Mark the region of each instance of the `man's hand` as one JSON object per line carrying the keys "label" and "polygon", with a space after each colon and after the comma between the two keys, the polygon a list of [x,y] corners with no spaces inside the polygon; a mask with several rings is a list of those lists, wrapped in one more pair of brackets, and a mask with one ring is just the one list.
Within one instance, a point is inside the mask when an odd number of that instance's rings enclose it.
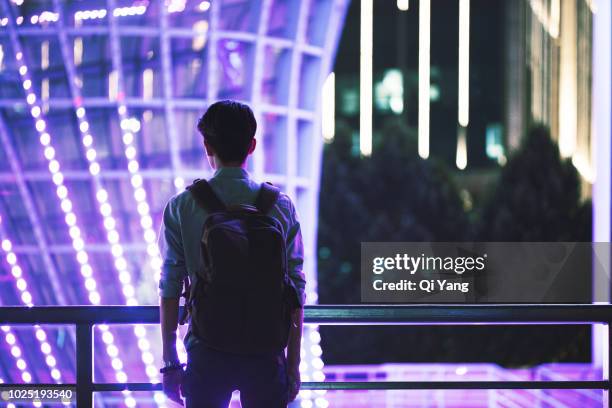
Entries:
{"label": "man's hand", "polygon": [[182,368],[179,369],[171,370],[163,374],[163,390],[166,396],[171,400],[182,406],[185,406],[181,397],[181,388],[184,376],[184,372]]}
{"label": "man's hand", "polygon": [[[178,357],[176,349],[176,345],[179,307],[179,297],[173,298],[166,298],[162,297],[160,300],[160,317],[162,341],[162,357],[164,361],[178,361]],[[183,406],[183,401],[181,398],[181,389],[184,373],[183,369],[170,370],[164,373],[162,382],[164,392],[169,399]]]}
{"label": "man's hand", "polygon": [[290,365],[288,368],[288,374],[287,372],[288,380],[288,402],[291,402],[295,400],[300,390],[301,382],[300,374],[299,370],[299,366]]}
{"label": "man's hand", "polygon": [[288,388],[288,402],[294,401],[300,389],[301,382],[299,369],[300,361],[300,353],[302,332],[303,320],[303,309],[299,308],[294,310],[291,315],[291,324],[289,332],[289,337],[287,349],[287,366]]}

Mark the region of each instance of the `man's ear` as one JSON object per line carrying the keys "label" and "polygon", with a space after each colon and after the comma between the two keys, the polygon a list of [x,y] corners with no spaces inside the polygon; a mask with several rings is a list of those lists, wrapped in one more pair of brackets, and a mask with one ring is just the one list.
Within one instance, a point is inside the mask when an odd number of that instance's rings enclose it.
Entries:
{"label": "man's ear", "polygon": [[249,155],[252,154],[256,147],[257,143],[255,138],[254,137],[251,141],[251,143],[248,152]]}
{"label": "man's ear", "polygon": [[213,147],[205,140],[204,139],[204,144],[207,156],[214,156],[216,153]]}

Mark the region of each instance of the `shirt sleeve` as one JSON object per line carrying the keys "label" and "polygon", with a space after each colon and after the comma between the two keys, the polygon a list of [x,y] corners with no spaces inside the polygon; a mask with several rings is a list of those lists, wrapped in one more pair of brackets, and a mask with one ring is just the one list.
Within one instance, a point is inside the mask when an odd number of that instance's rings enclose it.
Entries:
{"label": "shirt sleeve", "polygon": [[166,298],[176,298],[181,296],[182,292],[184,279],[187,275],[184,250],[179,218],[173,200],[170,200],[164,209],[163,220],[160,231],[158,244],[163,263],[162,264],[161,275],[159,283],[159,296]]}
{"label": "shirt sleeve", "polygon": [[300,224],[298,218],[297,213],[293,205],[290,205],[290,215],[286,245],[288,265],[288,275],[297,291],[300,306],[303,307],[306,300],[305,289],[306,283],[305,276],[303,272],[304,251]]}

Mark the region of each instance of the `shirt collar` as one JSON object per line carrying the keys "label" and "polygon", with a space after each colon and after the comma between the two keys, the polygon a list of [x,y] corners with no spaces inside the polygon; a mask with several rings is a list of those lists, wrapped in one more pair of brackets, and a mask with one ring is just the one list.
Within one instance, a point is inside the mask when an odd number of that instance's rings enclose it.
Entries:
{"label": "shirt collar", "polygon": [[236,179],[249,179],[249,173],[244,169],[240,167],[221,167],[215,171],[213,177],[229,178]]}

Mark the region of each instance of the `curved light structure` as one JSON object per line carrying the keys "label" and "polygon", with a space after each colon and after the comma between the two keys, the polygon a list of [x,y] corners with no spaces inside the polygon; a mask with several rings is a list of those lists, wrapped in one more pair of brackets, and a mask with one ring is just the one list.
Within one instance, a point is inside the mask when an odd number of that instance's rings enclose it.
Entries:
{"label": "curved light structure", "polygon": [[[193,179],[211,175],[195,123],[209,104],[220,99],[234,99],[251,104],[258,121],[258,146],[247,167],[257,180],[274,182],[293,199],[300,215],[306,254],[307,302],[317,303],[317,285],[315,249],[322,137],[321,130],[321,90],[331,68],[348,0],[222,0],[218,1],[162,0],[94,0],[90,2],[45,1],[32,3],[1,0],[4,11],[0,18],[0,113],[11,149],[0,149],[0,187],[10,192],[0,203],[0,209],[10,220],[11,249],[19,257],[28,276],[52,268],[56,273],[43,276],[55,289],[28,281],[28,289],[47,304],[81,303],[85,298],[94,303],[156,304],[160,259],[155,243],[165,202]],[[109,368],[99,365],[97,375],[110,380],[156,381],[160,355],[158,331],[138,325],[131,336],[102,326],[97,358],[111,359]],[[304,332],[302,367],[304,380],[323,380],[323,362],[318,329],[309,325]],[[301,406],[327,406],[324,395],[303,391]],[[15,177],[3,159],[9,155],[17,160],[19,177]],[[123,403],[134,406],[135,400],[126,393]],[[3,379],[21,381],[0,370]],[[157,394],[154,401],[160,405],[165,401]]]}
{"label": "curved light structure", "polygon": [[[21,44],[15,33],[11,16],[9,15],[10,40],[15,52],[15,60],[18,66],[18,71],[27,102],[30,108],[30,114],[34,122],[34,126],[39,135],[39,141],[43,149],[43,154],[48,163],[48,168],[60,205],[72,244],[76,259],[80,267],[81,274],[84,279],[84,286],[88,293],[88,301],[94,305],[100,304],[101,297],[97,288],[98,284],[93,275],[93,270],[78,221],[77,215],[73,210],[73,202],[65,182],[65,178],[59,161],[56,155],[56,149],[48,129],[42,105],[33,88],[32,79]],[[118,356],[114,356],[110,362],[115,372],[116,381],[126,382],[128,378],[124,370],[124,363]],[[100,325],[96,327],[101,331],[103,342],[109,345],[114,344],[114,336],[106,325]],[[129,393],[125,393],[125,402],[128,407],[132,407],[136,405],[134,398]],[[31,296],[28,291],[21,294],[21,299],[26,303],[31,304]],[[88,122],[81,122],[79,127],[82,132],[86,132],[88,128]],[[95,170],[91,169],[95,162],[88,167],[93,176],[99,171],[99,165]],[[5,2],[4,7],[6,14],[11,14],[9,6]],[[25,371],[22,377],[24,381],[29,382],[26,378],[29,374]],[[48,349],[41,346],[43,352]],[[37,331],[36,338],[40,337]]]}

